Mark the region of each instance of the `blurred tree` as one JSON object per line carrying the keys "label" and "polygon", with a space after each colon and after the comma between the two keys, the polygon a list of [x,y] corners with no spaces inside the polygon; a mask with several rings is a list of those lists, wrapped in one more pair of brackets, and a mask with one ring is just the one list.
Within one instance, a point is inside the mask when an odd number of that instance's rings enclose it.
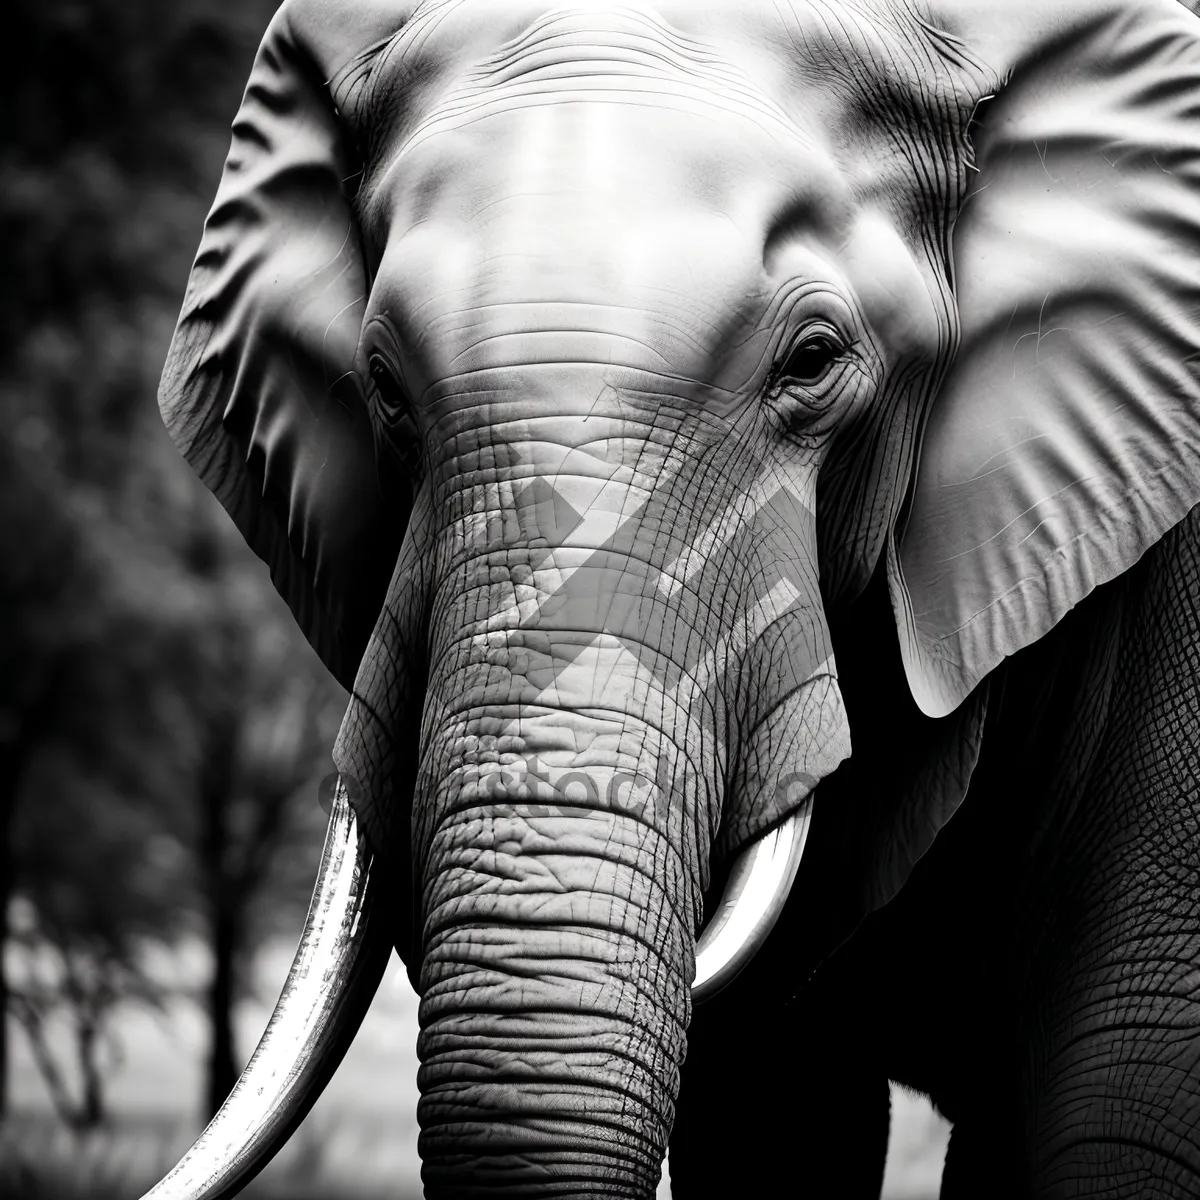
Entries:
{"label": "blurred tree", "polygon": [[[9,1000],[62,1117],[82,1127],[102,1117],[100,1051],[105,1023],[122,1000],[157,1001],[159,992],[141,968],[146,941],[168,941],[184,928],[197,929],[211,946],[214,971],[204,1002],[213,1036],[203,1104],[215,1111],[243,1065],[234,1044],[233,1017],[256,948],[281,922],[294,924],[311,886],[324,818],[317,803],[316,777],[329,769],[328,756],[345,699],[301,637],[258,562],[206,494],[196,506],[204,525],[179,538],[187,561],[156,560],[132,537],[94,529],[83,558],[94,563],[93,586],[73,600],[91,613],[90,624],[70,624],[73,641],[59,658],[54,686],[45,686],[46,720],[22,730],[23,782],[13,832],[16,860],[13,880],[27,916],[17,934],[27,968]],[[52,1016],[64,1018],[73,1030],[76,1072],[57,1063],[45,1032]],[[77,1072],[84,1099],[73,1102],[65,1079]]]}
{"label": "blurred tree", "polygon": [[92,599],[98,566],[89,550],[101,507],[136,476],[129,435],[138,418],[152,411],[153,384],[207,195],[218,173],[227,123],[257,38],[274,5],[272,0],[186,0],[167,6],[146,0],[14,0],[4,14],[11,45],[19,47],[0,79],[0,110],[11,115],[0,149],[0,591],[5,620],[0,628],[0,1114],[6,1107],[8,1070],[4,941],[14,872],[12,845],[16,798],[26,765],[55,719],[69,663],[79,648],[98,636]]}
{"label": "blurred tree", "polygon": [[[57,506],[46,504],[42,490],[25,469],[13,440],[0,438],[0,537],[0,561],[6,565],[0,576],[0,609],[7,617],[0,629],[0,1017],[9,1010],[4,944],[16,867],[12,844],[17,792],[41,730],[53,722],[70,642],[79,630],[66,620],[67,597],[73,582],[68,565],[82,562],[77,532]],[[6,1022],[0,1020],[0,1115],[5,1109],[7,1072]],[[43,511],[37,538],[28,537],[29,514]]]}
{"label": "blurred tree", "polygon": [[0,194],[0,278],[7,282],[0,303],[0,345],[11,351],[30,332],[45,322],[81,324],[97,300],[137,305],[155,290],[176,300],[197,241],[198,222],[211,195],[228,142],[228,127],[256,45],[277,0],[45,0],[10,0],[4,15],[9,45],[18,48],[0,82],[0,111],[12,114],[0,154],[6,183]]}
{"label": "blurred tree", "polygon": [[[75,1012],[78,1044],[96,1044],[114,993],[153,996],[136,970],[139,944],[171,936],[198,916],[214,938],[212,1101],[224,1089],[235,1061],[229,1011],[243,968],[284,897],[294,900],[320,848],[315,786],[295,804],[297,784],[333,741],[328,718],[341,702],[235,534],[170,446],[158,422],[153,393],[190,262],[228,143],[228,127],[272,0],[12,0],[5,13],[9,44],[20,48],[0,80],[0,110],[16,115],[0,148],[0,565],[0,981],[0,1016],[13,1007],[30,1019],[30,994],[7,996],[4,947],[14,887],[28,903],[19,936],[59,962],[34,990],[42,1011]],[[0,1018],[0,1115],[5,1103],[7,1023]]]}
{"label": "blurred tree", "polygon": [[246,989],[249,961],[264,938],[276,930],[281,912],[297,917],[313,884],[324,821],[317,800],[317,777],[331,769],[330,751],[344,706],[343,696],[297,631],[273,592],[265,593],[262,569],[254,565],[242,578],[230,571],[224,614],[212,625],[206,643],[211,674],[199,690],[209,708],[203,715],[201,759],[194,777],[194,830],[191,845],[198,893],[214,962],[206,1002],[212,1036],[205,1092],[206,1114],[214,1113],[230,1092],[245,1062],[234,1043],[234,1005]]}
{"label": "blurred tree", "polygon": [[[81,787],[77,770],[47,761],[45,771],[34,771],[39,802],[21,806],[22,903],[14,907],[13,938],[20,950],[10,1006],[24,1030],[56,1110],[68,1126],[88,1130],[105,1118],[101,1050],[108,1049],[110,1062],[120,1055],[109,1024],[117,1005],[132,998],[157,1005],[162,989],[144,970],[143,939],[161,938],[179,909],[172,901],[170,873],[145,848],[156,838],[154,815],[117,793],[103,794],[103,786]],[[70,1066],[46,1031],[57,1017],[67,1029]],[[69,784],[67,793],[50,798],[43,789],[55,787],[55,775]],[[78,1076],[78,1099],[73,1098],[69,1078]]]}

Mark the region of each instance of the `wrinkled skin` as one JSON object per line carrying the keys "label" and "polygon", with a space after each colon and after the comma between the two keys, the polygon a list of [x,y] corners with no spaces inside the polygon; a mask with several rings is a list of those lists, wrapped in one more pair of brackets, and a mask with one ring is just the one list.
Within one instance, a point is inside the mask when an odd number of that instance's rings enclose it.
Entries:
{"label": "wrinkled skin", "polygon": [[[1145,0],[1137,23],[1115,5],[1031,4],[1013,22],[981,0],[929,11],[902,2],[755,4],[336,3],[290,0],[264,42],[164,376],[162,407],[173,434],[265,560],[308,635],[354,695],[335,752],[367,837],[394,885],[395,941],[421,997],[421,1149],[427,1195],[650,1196],[670,1139],[677,1196],[748,1191],[827,1159],[841,1196],[877,1193],[886,1143],[888,1076],[927,1090],[956,1122],[946,1195],[1124,1195],[1142,1178],[1183,1197],[1200,1177],[1194,1094],[1177,1080],[1195,1052],[1195,763],[1197,746],[1195,504],[1200,501],[1200,350],[1186,249],[1200,233],[1200,144],[1189,123],[1200,88],[1200,24],[1168,0]],[[691,1012],[696,936],[734,857],[809,802],[814,831],[784,919],[750,970],[708,1008]]]}
{"label": "wrinkled skin", "polygon": [[[772,939],[735,986],[695,1014],[670,1155],[676,1197],[722,1194],[734,1187],[752,1194],[795,1169],[798,1139],[816,1177],[838,1179],[838,1195],[877,1197],[887,1149],[889,1077],[926,1093],[954,1123],[941,1192],[945,1200],[1029,1196],[1190,1197],[1200,1181],[1200,1099],[1194,1065],[1200,1034],[1196,965],[1200,961],[1198,773],[1200,758],[1200,513],[1195,512],[1124,579],[1096,593],[1045,640],[1014,658],[991,681],[992,699],[979,764],[963,805],[894,902],[868,919],[802,990],[812,966],[812,907],[828,891],[840,857],[837,822],[816,823],[801,877]],[[855,757],[830,784],[863,797],[876,783]],[[744,1092],[753,1103],[720,1112],[703,1100],[712,1093]],[[884,756],[896,749],[890,730],[862,731]],[[713,1157],[713,1139],[746,1152]],[[848,653],[841,658],[848,697],[852,670]]]}

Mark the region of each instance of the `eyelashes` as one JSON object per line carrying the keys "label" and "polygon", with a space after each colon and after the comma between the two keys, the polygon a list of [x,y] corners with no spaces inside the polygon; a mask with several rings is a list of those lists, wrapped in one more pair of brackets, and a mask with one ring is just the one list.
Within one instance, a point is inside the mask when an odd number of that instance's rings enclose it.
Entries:
{"label": "eyelashes", "polygon": [[841,370],[853,357],[846,339],[830,324],[822,322],[807,326],[793,342],[787,352],[772,370],[767,380],[766,396],[774,398],[786,392],[808,408],[817,410],[825,407],[831,391],[830,382],[842,374]]}
{"label": "eyelashes", "polygon": [[794,384],[805,388],[817,386],[826,379],[833,369],[846,354],[846,346],[837,334],[822,327],[807,331],[793,347],[775,372],[773,382],[778,385]]}

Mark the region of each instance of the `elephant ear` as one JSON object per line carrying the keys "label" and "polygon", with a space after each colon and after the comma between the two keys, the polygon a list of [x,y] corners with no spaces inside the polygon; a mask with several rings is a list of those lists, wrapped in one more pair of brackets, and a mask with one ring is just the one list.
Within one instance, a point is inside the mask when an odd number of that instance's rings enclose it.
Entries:
{"label": "elephant ear", "polygon": [[160,386],[160,408],[167,428],[182,452],[233,518],[248,543],[269,566],[273,581],[321,658],[343,685],[349,687],[376,620],[402,540],[409,505],[407,480],[391,458],[376,459],[358,347],[369,282],[345,181],[354,174],[329,87],[330,56],[344,60],[401,24],[400,14],[377,3],[338,15],[327,5],[288,3],[279,11],[264,36],[233,131],[233,142],[192,271]]}
{"label": "elephant ear", "polygon": [[961,331],[961,345],[929,418],[907,517],[889,556],[889,580],[907,677],[916,702],[929,715],[947,714],[1003,659],[1041,637],[1094,588],[1121,574],[1200,501],[1200,20],[1176,0],[1080,4],[1077,0],[969,0],[945,11],[943,25],[966,52],[983,60],[1001,82],[971,134],[979,174],[954,227],[953,265]]}

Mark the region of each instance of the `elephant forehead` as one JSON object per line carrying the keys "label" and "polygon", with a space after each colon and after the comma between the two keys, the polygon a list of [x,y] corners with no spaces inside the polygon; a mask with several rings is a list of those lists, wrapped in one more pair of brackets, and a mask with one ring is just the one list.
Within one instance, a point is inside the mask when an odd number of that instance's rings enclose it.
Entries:
{"label": "elephant forehead", "polygon": [[[648,56],[689,75],[756,94],[755,105],[788,89],[796,65],[837,77],[851,71],[863,82],[879,84],[884,77],[916,94],[922,90],[930,67],[929,46],[939,38],[913,0],[577,0],[568,4],[550,0],[427,0],[403,7],[404,34],[392,48],[408,56],[424,56],[450,70],[505,70],[526,76],[550,77],[561,61],[578,65],[587,55],[621,57],[631,66]],[[393,6],[397,0],[375,0]]]}
{"label": "elephant forehead", "polygon": [[[687,359],[661,351],[675,337],[708,339],[717,326],[716,354],[737,346],[739,388],[768,348],[744,345],[764,325],[772,250],[780,233],[809,240],[827,260],[843,253],[855,218],[868,209],[884,215],[935,292],[944,273],[936,256],[963,180],[960,135],[972,93],[904,4],[829,5],[822,0],[774,4],[568,4],[441,0],[423,5],[371,64],[369,87],[333,91],[370,151],[357,204],[369,240],[408,282],[407,300],[427,303],[418,324],[438,312],[478,312],[481,307],[554,302],[603,305],[602,327],[618,312],[620,324],[637,339],[643,315],[675,309],[687,328],[653,335],[652,355],[682,364]],[[716,382],[702,346],[698,377]],[[585,325],[597,315],[578,309]]]}
{"label": "elephant forehead", "polygon": [[771,352],[771,300],[779,285],[768,255],[774,233],[811,238],[833,257],[848,235],[856,207],[846,180],[826,148],[742,83],[716,105],[676,64],[649,60],[641,46],[625,47],[564,77],[558,46],[529,66],[511,46],[487,61],[430,107],[369,190],[385,253],[372,298],[373,309],[411,318],[407,332],[437,347],[434,376],[540,358],[614,362],[739,390],[749,383]]}
{"label": "elephant forehead", "polygon": [[386,208],[384,250],[372,294],[371,310],[389,315],[411,348],[423,343],[432,357],[427,374],[437,378],[512,361],[567,360],[615,363],[738,389],[746,385],[770,352],[771,324],[765,317],[775,287],[764,256],[774,215],[798,206],[828,229],[830,243],[845,229],[852,208],[843,182],[828,157],[818,151],[776,146],[776,161],[809,160],[789,177],[748,154],[752,138],[768,139],[757,126],[731,121],[714,125],[703,115],[584,99],[497,107],[488,99],[482,116],[456,110],[457,127],[414,142],[397,157],[376,203]]}
{"label": "elephant forehead", "polygon": [[[848,182],[833,155],[829,133],[816,122],[795,119],[739,66],[696,40],[674,32],[650,15],[598,6],[547,13],[494,50],[471,55],[420,96],[394,106],[405,114],[378,143],[363,196],[368,215],[418,223],[450,203],[474,223],[500,202],[523,204],[569,196],[549,233],[557,233],[574,208],[591,200],[592,209],[580,213],[596,232],[598,223],[616,227],[657,208],[659,216],[700,205],[741,223],[748,200],[762,209],[763,193],[787,193],[809,210],[848,203]],[[409,61],[398,82],[426,77],[419,62]]]}
{"label": "elephant forehead", "polygon": [[[928,205],[929,175],[952,174],[951,164],[925,162],[914,172],[913,157],[954,158],[961,147],[954,145],[980,92],[960,50],[916,14],[908,0],[728,0],[555,4],[540,0],[427,0],[385,46],[371,66],[367,121],[373,146],[384,148],[373,172],[376,181],[401,153],[427,139],[480,122],[489,114],[528,105],[590,101],[638,107],[645,121],[669,108],[695,113],[714,123],[729,121],[768,159],[782,147],[814,144],[830,150],[859,193],[889,196],[899,207]],[[348,78],[362,80],[357,66]]]}
{"label": "elephant forehead", "polygon": [[[424,3],[400,32],[331,88],[367,158],[356,205],[373,261],[369,328],[391,327],[403,352],[399,372],[412,395],[489,370],[564,364],[607,367],[606,386],[628,368],[678,396],[709,388],[705,405],[730,414],[762,384],[790,329],[796,297],[826,295],[898,344],[914,341],[892,310],[911,308],[910,293],[945,293],[944,246],[964,173],[954,114],[965,122],[967,87],[927,95],[923,79],[940,88],[954,72],[904,6],[793,1],[777,5],[480,3],[475,0]],[[865,213],[890,236],[873,238],[867,297],[850,262]],[[880,247],[909,273],[887,270],[888,288],[875,287]]]}
{"label": "elephant forehead", "polygon": [[408,136],[413,144],[468,116],[472,118],[526,104],[540,104],[551,94],[558,102],[587,97],[596,101],[608,96],[626,104],[639,102],[652,109],[675,108],[707,114],[723,111],[760,126],[767,135],[786,141],[805,135],[778,103],[752,81],[746,71],[706,42],[668,25],[656,12],[595,4],[554,8],[531,17],[525,27],[489,52],[480,51],[467,61],[434,110]]}
{"label": "elephant forehead", "polygon": [[[773,210],[782,210],[796,191],[778,180],[754,179],[704,155],[665,162],[673,141],[699,137],[686,119],[644,121],[609,106],[585,104],[528,109],[490,118],[465,137],[414,150],[397,173],[377,301],[413,310],[413,319],[430,335],[445,337],[447,321],[469,339],[528,329],[546,333],[648,336],[674,344],[666,359],[753,338],[772,291],[763,253]],[[812,210],[829,209],[835,227],[846,202],[827,164],[815,165],[802,188]],[[401,286],[394,298],[386,292],[389,277]],[[485,143],[493,148],[487,158],[476,150]],[[723,156],[710,142],[708,153]]]}

